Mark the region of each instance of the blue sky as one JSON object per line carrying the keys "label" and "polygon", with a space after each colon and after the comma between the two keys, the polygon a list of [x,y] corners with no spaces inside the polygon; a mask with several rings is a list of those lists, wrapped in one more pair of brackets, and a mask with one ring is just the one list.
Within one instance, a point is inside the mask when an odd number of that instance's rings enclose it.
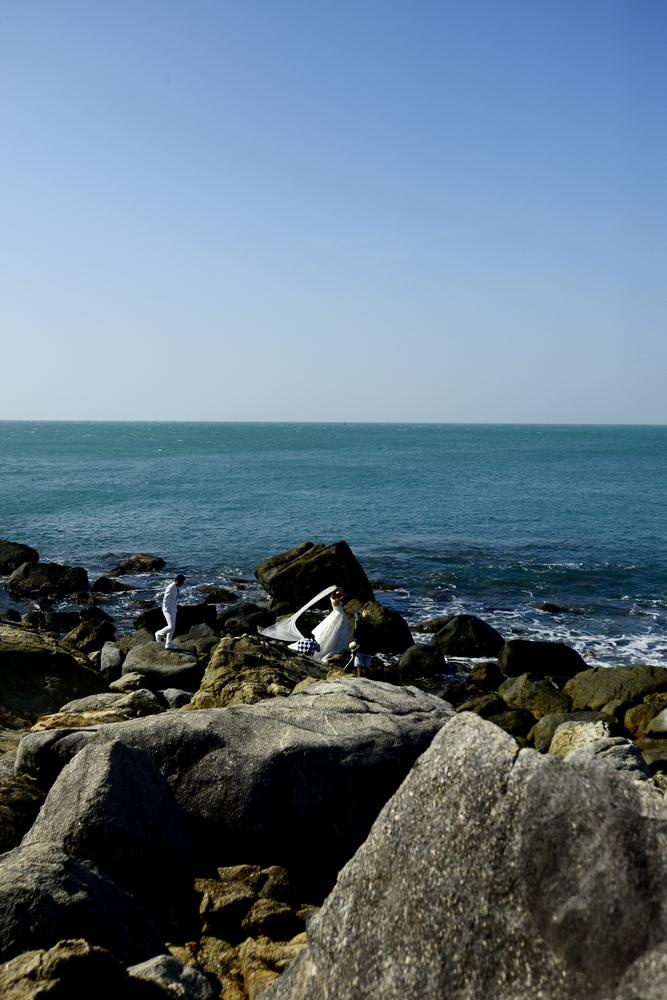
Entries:
{"label": "blue sky", "polygon": [[306,0],[94,0],[0,0],[1,257],[0,284],[3,373],[0,419],[346,420],[666,423],[666,307],[667,4],[662,0],[439,0]]}

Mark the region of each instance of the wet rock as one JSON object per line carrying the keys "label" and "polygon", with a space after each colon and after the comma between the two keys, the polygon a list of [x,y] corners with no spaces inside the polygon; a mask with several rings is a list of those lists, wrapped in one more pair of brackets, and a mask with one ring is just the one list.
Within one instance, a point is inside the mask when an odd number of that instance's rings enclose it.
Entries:
{"label": "wet rock", "polygon": [[34,724],[39,717],[58,711],[61,705],[73,699],[107,690],[103,677],[93,670],[86,657],[79,654],[80,659],[54,642],[10,624],[0,623],[0,720],[6,727],[21,728]]}
{"label": "wet rock", "polygon": [[37,562],[39,558],[37,550],[29,546],[19,543],[4,540],[0,540],[0,575],[10,574],[24,563]]}
{"label": "wet rock", "polygon": [[81,622],[80,612],[75,611],[71,612],[62,611],[56,612],[35,609],[25,613],[22,617],[22,621],[40,631],[68,632],[77,627]]}
{"label": "wet rock", "polygon": [[70,567],[52,563],[25,562],[13,571],[5,587],[17,597],[44,597],[52,599],[69,595],[75,592],[88,590],[88,578],[85,569],[78,567]]}
{"label": "wet rock", "polygon": [[364,571],[345,541],[326,546],[321,543],[306,542],[287,552],[276,555],[268,559],[256,568],[255,575],[260,584],[273,598],[284,601],[297,608],[304,604],[318,592],[329,585],[341,587],[349,599],[353,598],[363,603],[372,602],[374,597],[372,589]]}
{"label": "wet rock", "polygon": [[229,619],[237,617],[247,617],[259,612],[265,610],[257,604],[252,602],[241,602],[232,608],[228,608],[218,613],[216,617],[215,626],[218,630],[222,630],[224,625]]}
{"label": "wet rock", "polygon": [[374,636],[377,652],[391,654],[402,654],[414,644],[408,624],[398,612],[392,610],[373,600],[365,603],[352,599],[344,603],[344,609],[346,614],[351,636],[354,628],[354,613],[360,613],[373,627]]}
{"label": "wet rock", "polygon": [[265,628],[275,623],[276,619],[275,613],[268,609],[262,608],[251,614],[236,614],[225,619],[224,624],[220,624],[221,631],[228,635],[237,636],[241,636],[247,634],[252,634],[256,635],[258,628]]}
{"label": "wet rock", "polygon": [[573,698],[573,710],[588,709],[599,710],[611,700],[628,700],[635,703],[641,701],[645,695],[658,692],[667,692],[667,668],[649,665],[636,665],[638,666],[607,668],[592,668],[581,672],[566,683],[564,690]]}
{"label": "wet rock", "polygon": [[460,657],[479,657],[496,656],[503,645],[504,641],[503,637],[487,623],[472,615],[456,615],[451,617],[447,623],[441,630],[434,634],[430,644],[440,649],[445,656]]}
{"label": "wet rock", "polygon": [[107,948],[123,963],[139,962],[165,951],[164,945],[154,924],[131,896],[124,892],[94,864],[69,857],[62,848],[50,843],[23,844],[0,857],[0,963],[35,948],[49,949],[64,938],[84,938],[91,944]]}
{"label": "wet rock", "polygon": [[516,639],[506,642],[498,652],[498,664],[501,671],[508,677],[515,677],[528,673],[538,674],[542,676],[549,674],[560,674],[571,677],[586,669],[586,663],[577,651],[562,643]]}
{"label": "wet rock", "polygon": [[157,769],[141,752],[118,741],[103,744],[89,744],[64,768],[50,790],[38,817],[23,842],[24,846],[48,843],[64,848],[69,857],[94,862],[114,883],[130,893],[159,923],[179,892],[191,881],[193,856],[180,809],[168,784]]}
{"label": "wet rock", "polygon": [[199,592],[205,594],[204,603],[209,604],[225,604],[237,602],[239,598],[238,593],[224,588],[207,585],[199,588]]}
{"label": "wet rock", "polygon": [[440,650],[429,645],[419,643],[412,645],[405,650],[400,658],[396,667],[399,676],[402,681],[416,678],[436,676],[447,673],[447,664],[445,658]]}
{"label": "wet rock", "polygon": [[500,685],[504,682],[505,678],[495,662],[476,663],[468,675],[466,681],[466,688],[473,690],[477,689],[481,691],[492,692],[499,691]]}
{"label": "wet rock", "polygon": [[448,615],[428,620],[411,625],[411,631],[414,632],[432,634],[439,632],[448,625],[455,616],[453,615]]}
{"label": "wet rock", "polygon": [[90,589],[92,593],[99,593],[110,594],[126,592],[136,589],[129,585],[124,584],[117,580],[111,579],[110,577],[102,576],[93,582]]}
{"label": "wet rock", "polygon": [[140,553],[132,556],[125,560],[118,563],[115,568],[108,573],[108,577],[116,577],[122,575],[133,573],[149,573],[158,571],[164,567],[165,561],[159,557],[150,554]]}

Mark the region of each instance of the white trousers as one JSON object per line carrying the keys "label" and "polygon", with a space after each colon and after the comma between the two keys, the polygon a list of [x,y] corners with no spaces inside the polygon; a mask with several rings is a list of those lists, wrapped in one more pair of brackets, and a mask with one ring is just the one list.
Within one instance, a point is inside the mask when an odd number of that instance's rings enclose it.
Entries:
{"label": "white trousers", "polygon": [[172,642],[175,629],[176,616],[176,612],[170,612],[163,609],[163,613],[167,621],[166,627],[155,633],[156,637],[164,637],[165,647],[167,649],[172,647]]}

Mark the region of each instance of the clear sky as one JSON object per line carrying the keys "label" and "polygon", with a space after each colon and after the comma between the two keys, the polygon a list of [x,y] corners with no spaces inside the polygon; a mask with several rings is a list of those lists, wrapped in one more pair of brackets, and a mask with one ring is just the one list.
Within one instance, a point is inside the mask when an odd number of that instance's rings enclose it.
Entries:
{"label": "clear sky", "polygon": [[667,84],[667,3],[663,0],[121,0],[0,0],[0,320],[2,327],[0,419],[114,419],[667,423]]}

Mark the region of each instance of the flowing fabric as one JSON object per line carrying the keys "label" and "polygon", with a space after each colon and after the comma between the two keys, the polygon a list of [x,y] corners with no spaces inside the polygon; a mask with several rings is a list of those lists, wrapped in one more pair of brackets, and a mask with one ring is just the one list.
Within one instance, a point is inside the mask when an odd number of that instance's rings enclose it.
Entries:
{"label": "flowing fabric", "polygon": [[296,625],[296,621],[301,614],[324,597],[329,595],[335,588],[333,584],[320,592],[288,619],[286,619],[266,628],[258,628],[258,633],[267,637],[273,638],[292,643],[305,638]]}

